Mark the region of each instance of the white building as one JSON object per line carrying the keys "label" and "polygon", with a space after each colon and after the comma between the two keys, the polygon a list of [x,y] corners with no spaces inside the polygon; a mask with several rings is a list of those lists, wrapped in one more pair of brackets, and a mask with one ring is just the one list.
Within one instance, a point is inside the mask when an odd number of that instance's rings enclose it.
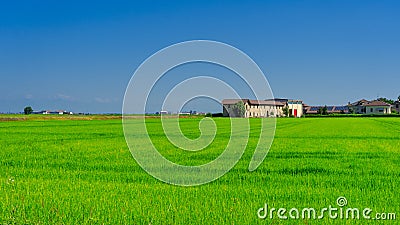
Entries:
{"label": "white building", "polygon": [[391,114],[391,105],[387,103],[378,100],[368,101],[364,99],[363,99],[356,102],[349,104],[349,109],[352,113],[361,114]]}
{"label": "white building", "polygon": [[391,114],[391,105],[387,103],[380,101],[372,101],[365,104],[366,111],[366,114]]}
{"label": "white building", "polygon": [[283,102],[274,100],[261,100],[239,99],[225,99],[222,101],[223,109],[223,115],[227,117],[239,117],[238,112],[236,112],[236,106],[235,106],[238,102],[242,101],[245,109],[244,117],[248,118],[251,117],[281,117],[285,116],[283,112],[283,107],[288,107],[294,113],[298,113],[296,114],[302,116],[302,104],[300,109],[296,104],[288,105]]}
{"label": "white building", "polygon": [[303,109],[303,102],[302,100],[284,99],[278,98],[274,98],[276,99],[272,99],[273,101],[280,102],[285,105],[284,106],[284,107],[288,107],[289,111],[289,116],[292,117],[302,117],[303,115],[304,110]]}

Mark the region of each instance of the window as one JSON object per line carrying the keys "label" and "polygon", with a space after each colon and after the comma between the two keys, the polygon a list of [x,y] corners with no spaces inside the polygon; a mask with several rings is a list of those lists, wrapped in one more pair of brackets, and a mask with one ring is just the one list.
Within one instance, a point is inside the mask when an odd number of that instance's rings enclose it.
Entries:
{"label": "window", "polygon": [[370,112],[373,112],[373,108],[372,109],[371,107]]}

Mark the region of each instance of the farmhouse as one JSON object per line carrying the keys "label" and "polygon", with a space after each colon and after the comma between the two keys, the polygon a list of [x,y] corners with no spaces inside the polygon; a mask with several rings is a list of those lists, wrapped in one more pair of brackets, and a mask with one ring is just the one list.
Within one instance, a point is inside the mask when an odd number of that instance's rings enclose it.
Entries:
{"label": "farmhouse", "polygon": [[349,104],[351,103],[348,104],[349,110],[350,112],[358,114],[390,114],[391,112],[391,105],[387,103],[380,101],[376,100],[370,101],[363,99],[356,102]]}
{"label": "farmhouse", "polygon": [[222,101],[223,109],[223,116],[239,117],[236,107],[236,103],[243,102],[244,108],[245,108],[244,117],[248,118],[251,117],[280,117],[284,116],[283,110],[286,106],[289,111],[289,115],[296,117],[301,117],[303,113],[303,108],[302,101],[298,100],[278,99],[259,100],[241,99],[225,99]]}
{"label": "farmhouse", "polygon": [[282,110],[284,106],[282,103],[270,100],[261,100],[239,99],[225,99],[222,101],[223,107],[223,116],[237,117],[240,116],[235,109],[235,105],[239,102],[243,102],[245,110],[244,115],[245,118],[254,117],[279,117],[284,115]]}

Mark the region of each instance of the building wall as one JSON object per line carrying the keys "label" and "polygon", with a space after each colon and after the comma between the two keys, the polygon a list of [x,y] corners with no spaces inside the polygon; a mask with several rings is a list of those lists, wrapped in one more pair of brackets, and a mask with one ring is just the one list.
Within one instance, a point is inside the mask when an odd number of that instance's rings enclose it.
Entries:
{"label": "building wall", "polygon": [[[253,117],[280,117],[283,115],[283,111],[281,106],[263,105],[249,105],[247,102],[245,105],[246,110],[245,115],[246,118]],[[223,107],[223,115],[226,117],[230,115],[234,115],[232,110],[234,105],[232,104],[224,104]]]}
{"label": "building wall", "polygon": [[365,106],[349,106],[349,108],[353,113],[358,114],[364,114],[365,112]]}
{"label": "building wall", "polygon": [[226,117],[230,117],[228,116],[234,117],[236,116],[233,110],[235,104],[224,104],[223,107],[223,116]]}
{"label": "building wall", "polygon": [[295,111],[297,111],[297,116],[295,117],[301,117],[303,114],[303,106],[302,101],[288,101],[287,103],[288,109],[289,107],[290,116],[295,116]]}
{"label": "building wall", "polygon": [[352,113],[361,114],[391,114],[391,107],[389,106],[353,106],[349,108],[354,112]]}
{"label": "building wall", "polygon": [[223,104],[223,115],[224,117],[228,117],[229,115],[229,113],[231,105],[227,104]]}
{"label": "building wall", "polygon": [[283,115],[283,111],[281,106],[263,105],[252,105],[248,107],[246,111],[246,117],[279,117]]}
{"label": "building wall", "polygon": [[366,106],[366,113],[364,114],[389,114],[391,113],[391,109],[390,106]]}

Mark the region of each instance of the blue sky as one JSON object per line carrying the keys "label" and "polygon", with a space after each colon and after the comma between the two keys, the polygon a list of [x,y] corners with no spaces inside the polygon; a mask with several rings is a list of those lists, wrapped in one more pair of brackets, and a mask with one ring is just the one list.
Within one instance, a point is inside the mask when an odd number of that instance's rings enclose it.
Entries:
{"label": "blue sky", "polygon": [[182,41],[204,39],[224,42],[240,49],[249,55],[260,67],[267,77],[275,96],[300,99],[311,105],[342,104],[362,98],[372,99],[378,97],[396,98],[400,93],[400,1],[342,0],[328,1],[116,1],[83,2],[79,1],[9,1],[0,3],[0,112],[20,112],[27,104],[36,109],[63,109],[81,112],[121,112],[125,89],[135,69],[148,57],[160,49]]}

